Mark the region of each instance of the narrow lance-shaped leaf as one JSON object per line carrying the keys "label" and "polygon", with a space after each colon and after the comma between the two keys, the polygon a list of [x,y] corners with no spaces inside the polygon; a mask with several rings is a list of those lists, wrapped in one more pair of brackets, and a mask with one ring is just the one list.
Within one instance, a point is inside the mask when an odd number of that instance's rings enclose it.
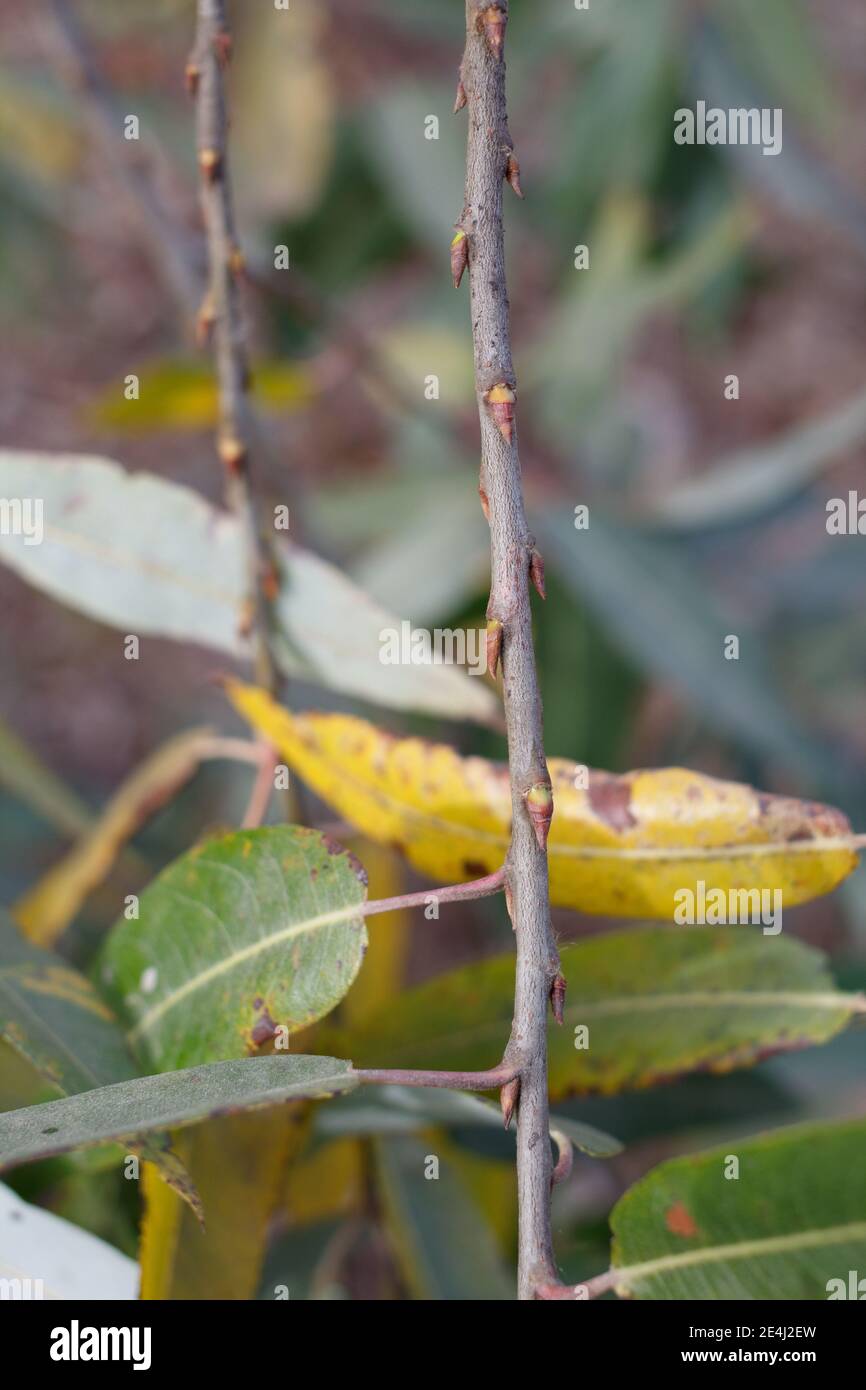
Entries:
{"label": "narrow lance-shaped leaf", "polygon": [[279,1105],[292,1100],[322,1098],[354,1088],[358,1081],[350,1063],[328,1057],[295,1055],[248,1058],[138,1078],[0,1115],[0,1170],[74,1149],[159,1131],[181,1129],[210,1118]]}
{"label": "narrow lance-shaped leaf", "polygon": [[[749,787],[677,768],[612,775],[552,757],[549,761],[555,808],[548,844],[552,903],[595,914],[673,919],[683,890],[696,894],[702,881],[708,890],[778,890],[785,908],[830,891],[857,866],[849,823],[841,812],[818,804],[763,794]],[[503,864],[510,840],[511,801],[506,767],[474,757],[462,758],[450,747],[417,739],[394,739],[366,721],[342,715],[288,713],[261,690],[232,681],[227,688],[235,708],[278,747],[290,765],[340,814],[374,839],[398,845],[416,869],[450,883],[492,873]]]}
{"label": "narrow lance-shaped leaf", "polygon": [[[509,1300],[514,1296],[492,1232],[456,1172],[446,1160],[440,1162],[436,1155],[428,1155],[420,1142],[404,1135],[375,1140],[380,1199],[384,1210],[385,1222],[405,1277],[415,1298],[426,1300]],[[429,1180],[426,1174],[431,1158],[437,1162],[437,1180]]]}
{"label": "narrow lance-shaped leaf", "polygon": [[211,739],[207,729],[195,729],[176,736],[155,752],[126,780],[79,842],[24,895],[14,905],[13,914],[26,936],[41,945],[52,945],[73,919],[90,893],[110,872],[122,848],[144,822],[191,778],[207,754]]}
{"label": "narrow lance-shaped leaf", "polygon": [[[568,983],[563,1026],[549,1029],[550,1098],[586,1094],[613,1094],[662,1082],[696,1070],[723,1072],[752,1063],[770,1054],[829,1040],[866,1007],[863,997],[837,991],[819,953],[792,940],[725,929],[650,927],[601,935],[561,949],[562,969]],[[439,977],[404,994],[347,1037],[329,1040],[329,1046],[350,1047],[357,1065],[481,1070],[501,1054],[502,1037],[507,1035],[513,1008],[513,957],[508,955],[477,963]]]}
{"label": "narrow lance-shaped leaf", "polygon": [[[243,543],[239,521],[189,489],[154,475],[126,473],[118,464],[100,458],[0,450],[0,495],[22,500],[22,527],[0,535],[0,560],[40,590],[99,621],[128,632],[196,643],[245,659],[252,653],[246,625]],[[489,722],[497,718],[499,703],[484,682],[449,664],[381,663],[382,633],[400,628],[400,618],[374,602],[333,565],[286,539],[284,529],[275,531],[280,587],[275,602],[275,655],[284,671],[384,706]]]}
{"label": "narrow lance-shaped leaf", "polygon": [[360,968],[366,941],[362,908],[366,894],[366,877],[358,860],[318,832],[299,827],[281,826],[238,832],[196,847],[169,866],[140,897],[138,920],[121,920],[113,929],[96,962],[97,977],[128,1027],[130,1044],[153,1068],[163,1070],[246,1055],[278,1041],[327,1014],[347,992]]}
{"label": "narrow lance-shaped leaf", "polygon": [[[11,924],[0,915],[0,1036],[48,1083],[67,1097],[136,1078],[138,1073],[114,1015],[88,980],[63,960],[26,942]],[[199,1215],[200,1203],[183,1163],[171,1149],[167,1134],[154,1133],[142,1141],[130,1131],[130,1148],[157,1166],[161,1175]]]}
{"label": "narrow lance-shaped leaf", "polygon": [[800,1127],[733,1143],[713,1151],[668,1162],[653,1170],[623,1197],[612,1212],[613,1267],[608,1284],[622,1295],[659,1300],[776,1300],[860,1298],[856,1273],[851,1291],[851,1272],[866,1268],[866,1166],[863,1162],[866,1122],[861,1118],[841,1124]]}

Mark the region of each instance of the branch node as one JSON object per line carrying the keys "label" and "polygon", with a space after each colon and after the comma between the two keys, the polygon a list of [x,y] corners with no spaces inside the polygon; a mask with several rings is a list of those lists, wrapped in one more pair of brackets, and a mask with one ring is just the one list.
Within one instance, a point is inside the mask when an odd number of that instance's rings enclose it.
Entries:
{"label": "branch node", "polygon": [[573,1147],[570,1139],[562,1131],[552,1128],[550,1132],[557,1149],[557,1161],[551,1173],[551,1188],[567,1180],[573,1170]]}
{"label": "branch node", "polygon": [[488,494],[483,486],[479,485],[478,493],[483,513],[488,525],[490,524],[490,514]]}
{"label": "branch node", "polygon": [[200,69],[197,63],[191,58],[186,64],[184,76],[186,90],[189,97],[195,98],[197,94],[201,75]]}
{"label": "branch node", "polygon": [[467,96],[464,84],[460,75],[458,82],[453,110],[453,114],[459,113],[467,104]]}
{"label": "branch node", "polygon": [[231,34],[227,30],[222,30],[214,35],[213,40],[213,48],[220,66],[223,70],[227,68],[231,60],[233,49],[233,42]]}
{"label": "branch node", "polygon": [[243,473],[247,457],[247,450],[241,441],[231,434],[220,434],[217,443],[217,450],[220,458],[227,471],[233,475],[238,475]]}
{"label": "branch node", "polygon": [[503,55],[505,30],[507,22],[507,13],[501,5],[493,4],[486,7],[478,16],[478,23],[484,34],[489,48],[500,61]]}

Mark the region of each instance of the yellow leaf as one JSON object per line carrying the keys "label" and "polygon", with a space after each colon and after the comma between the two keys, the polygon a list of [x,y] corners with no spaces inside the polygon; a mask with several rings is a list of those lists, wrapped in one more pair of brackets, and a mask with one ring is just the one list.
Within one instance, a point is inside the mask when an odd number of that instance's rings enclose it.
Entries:
{"label": "yellow leaf", "polygon": [[360,1210],[364,1196],[366,1179],[363,1144],[356,1139],[347,1137],[332,1140],[299,1159],[289,1170],[285,1187],[284,1210],[292,1226],[302,1227],[337,1218]]}
{"label": "yellow leaf", "polygon": [[200,1225],[187,1205],[165,1184],[152,1164],[144,1164],[143,1177],[145,1208],[141,1237],[142,1300],[249,1300],[256,1296],[271,1218],[278,1207],[286,1164],[305,1142],[309,1105],[285,1107],[281,1110],[211,1120],[177,1136],[175,1146],[189,1170],[202,1200],[205,1226]]}
{"label": "yellow leaf", "polygon": [[[364,959],[364,967],[341,1007],[341,1017],[347,1026],[360,1025],[381,1006],[398,994],[403,984],[409,943],[410,915],[407,911],[388,914],[370,937]],[[364,866],[368,880],[368,899],[378,899],[396,897],[405,891],[402,862],[394,852],[365,837],[358,837],[346,845]]]}
{"label": "yellow leaf", "polygon": [[[585,790],[580,766],[558,758],[549,760],[555,807],[549,842],[551,902],[591,914],[674,920],[678,893],[704,883],[707,890],[780,890],[786,908],[831,891],[858,863],[848,820],[836,809],[773,795],[680,768],[614,774],[589,772]],[[345,715],[290,714],[259,689],[232,681],[226,689],[238,712],[280,749],[284,758],[333,809],[373,839],[398,847],[415,867],[435,879],[454,883],[494,872],[502,864],[509,844],[510,796],[506,767],[475,757],[463,758],[449,747],[416,739],[394,739],[365,721]]]}
{"label": "yellow leaf", "polygon": [[172,739],[144,762],[122,785],[88,833],[13,906],[12,913],[24,934],[37,945],[48,947],[54,943],[74,917],[90,893],[110,872],[121,849],[155,810],[166,802],[193,774],[209,751],[212,740],[207,728],[189,731]]}
{"label": "yellow leaf", "polygon": [[[115,431],[140,432],[163,429],[202,429],[214,426],[218,417],[217,387],[210,367],[193,362],[167,360],[146,365],[139,369],[140,395],[131,403],[114,386],[90,407],[90,417],[95,425]],[[310,371],[303,363],[261,362],[253,366],[251,388],[253,397],[262,408],[278,412],[300,407],[308,403],[315,391]]]}

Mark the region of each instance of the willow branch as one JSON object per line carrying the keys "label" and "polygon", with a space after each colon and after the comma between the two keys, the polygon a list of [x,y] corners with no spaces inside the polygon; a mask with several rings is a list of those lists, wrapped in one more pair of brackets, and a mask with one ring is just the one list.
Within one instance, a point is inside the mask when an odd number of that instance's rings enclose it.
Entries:
{"label": "willow branch", "polygon": [[[513,1027],[504,1062],[517,1066],[519,1237],[518,1298],[531,1301],[537,1285],[555,1279],[550,1226],[551,1147],[549,1142],[546,1013],[555,981],[561,997],[562,985],[550,921],[546,839],[552,811],[551,786],[543,748],[542,713],[534,655],[529,591],[530,569],[540,591],[544,590],[541,564],[525,518],[515,418],[516,381],[511,352],[503,235],[503,184],[517,181],[517,164],[507,124],[504,49],[507,0],[490,6],[482,0],[466,0],[467,35],[457,105],[469,107],[465,203],[452,248],[452,267],[456,283],[468,262],[476,386],[481,428],[481,500],[490,525],[492,579],[488,615],[488,653],[491,670],[502,664],[512,803],[512,838],[506,866],[506,890],[516,936],[516,982]],[[514,1103],[514,1094],[502,1098],[505,1110]]]}

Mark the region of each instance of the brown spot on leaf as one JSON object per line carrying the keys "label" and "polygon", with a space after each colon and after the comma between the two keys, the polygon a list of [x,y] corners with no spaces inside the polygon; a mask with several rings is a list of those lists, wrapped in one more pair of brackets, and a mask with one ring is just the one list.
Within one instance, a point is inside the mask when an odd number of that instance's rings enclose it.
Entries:
{"label": "brown spot on leaf", "polygon": [[683,1203],[676,1203],[665,1213],[665,1223],[669,1232],[682,1237],[695,1237],[698,1233],[698,1228],[692,1216]]}
{"label": "brown spot on leaf", "polygon": [[463,860],[461,868],[469,877],[473,878],[484,877],[488,872],[486,864],[477,861],[469,860]]}
{"label": "brown spot on leaf", "polygon": [[588,793],[590,806],[595,815],[617,832],[627,829],[638,824],[631,811],[631,783],[626,779],[602,773],[594,773],[589,780],[589,789]]}
{"label": "brown spot on leaf", "polygon": [[250,1037],[253,1046],[257,1048],[262,1046],[276,1036],[278,1029],[268,1010],[264,1005],[261,999],[255,1001],[254,1007],[263,1011],[251,1030]]}

